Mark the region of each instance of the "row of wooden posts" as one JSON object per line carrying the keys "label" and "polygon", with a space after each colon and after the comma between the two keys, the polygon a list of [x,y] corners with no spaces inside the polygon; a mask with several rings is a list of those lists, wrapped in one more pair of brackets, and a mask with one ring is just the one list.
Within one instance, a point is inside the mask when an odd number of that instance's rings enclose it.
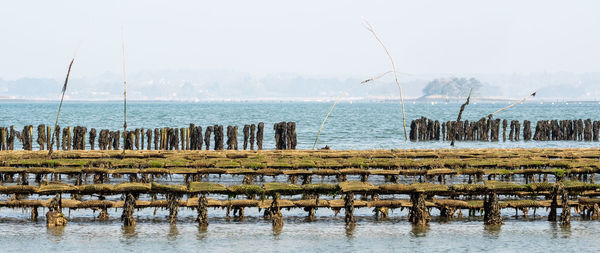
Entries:
{"label": "row of wooden posts", "polygon": [[[558,184],[551,192],[549,197],[551,201],[548,221],[559,221],[564,225],[569,225],[571,221],[571,207],[568,200],[569,192]],[[430,210],[426,203],[428,193],[416,192],[410,195],[410,205],[408,219],[413,225],[424,226],[429,224],[431,220]],[[498,193],[491,191],[484,196],[483,211],[483,221],[485,225],[499,225],[503,223],[500,209]],[[135,226],[134,211],[137,207],[136,202],[140,195],[135,193],[125,193],[121,219],[125,226]],[[62,214],[61,198],[58,194],[50,203],[46,221],[49,226],[66,226],[66,220]],[[280,195],[276,193],[271,196],[272,200],[270,206],[264,210],[264,218],[271,219],[274,227],[283,227],[283,217],[280,205]],[[180,206],[179,202],[184,195],[175,193],[169,193],[165,195],[167,203],[166,207],[169,211],[169,222],[174,224],[177,220],[178,210]],[[200,226],[208,226],[208,200],[205,194],[199,196],[196,208],[198,215],[196,220]],[[349,192],[343,195],[345,214],[344,220],[346,224],[355,224],[354,209],[355,193]],[[458,207],[443,206],[439,208],[441,218],[453,218]],[[374,211],[379,218],[386,219],[388,215],[388,207],[378,206]],[[308,219],[314,222],[316,209],[318,205],[318,196],[316,206],[308,206],[304,208],[308,213]],[[237,206],[233,208],[233,215],[243,219],[245,207]],[[99,220],[105,220],[109,218],[106,205],[99,214]],[[32,210],[32,219],[37,220],[37,209],[35,206]],[[588,213],[593,212],[598,215],[597,204],[592,211],[587,209]],[[230,209],[228,205],[225,219],[229,219]],[[379,200],[379,196],[375,194],[370,197],[374,200]],[[563,210],[559,216],[557,212],[559,208]],[[335,209],[336,215],[340,209]],[[459,211],[459,216],[463,215]]]}
{"label": "row of wooden posts", "polygon": [[[90,129],[88,139],[91,150],[96,149],[96,139],[98,150],[117,150],[121,148],[120,141],[123,137],[123,150],[149,150],[153,149],[158,150],[194,150],[211,149],[211,139],[215,140],[213,150],[224,150],[227,144],[226,150],[238,150],[238,126],[228,126],[226,134],[227,140],[223,140],[225,136],[223,125],[207,126],[204,132],[202,127],[191,124],[186,128],[173,128],[135,129],[125,132],[103,129],[98,132],[94,127]],[[53,142],[51,126],[39,125],[37,129],[37,142],[40,150],[47,150],[54,142],[56,150],[84,150],[86,146],[86,140],[87,128],[80,126],[62,128],[62,136],[60,125],[55,128]],[[8,127],[0,127],[0,150],[15,150],[15,141],[21,141],[23,150],[33,150],[33,125],[24,126],[22,131],[15,130],[13,126]],[[296,149],[297,140],[295,128],[296,122],[282,122],[274,124],[276,149]],[[243,150],[255,150],[255,143],[257,150],[263,150],[264,122],[256,124],[243,125]]]}
{"label": "row of wooden posts", "polygon": [[521,135],[521,123],[517,120],[507,120],[483,118],[475,122],[466,120],[457,122],[453,121],[441,122],[422,117],[411,122],[409,135],[411,141],[430,141],[435,140],[450,141],[454,138],[455,141],[494,141],[518,141],[522,139],[526,141],[534,140],[537,141],[598,141],[600,136],[600,121],[592,121],[591,119],[581,120],[547,120],[537,121],[533,134],[531,121],[524,120],[522,125],[523,127]]}

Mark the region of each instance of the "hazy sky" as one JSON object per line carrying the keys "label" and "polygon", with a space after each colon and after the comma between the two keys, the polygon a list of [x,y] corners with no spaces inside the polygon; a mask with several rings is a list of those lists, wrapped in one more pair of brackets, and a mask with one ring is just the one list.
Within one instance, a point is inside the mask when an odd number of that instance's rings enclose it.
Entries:
{"label": "hazy sky", "polygon": [[121,73],[121,26],[124,26],[127,66],[129,72],[159,69],[232,69],[256,75],[285,72],[319,76],[362,76],[384,71],[390,68],[385,54],[371,35],[361,24],[361,15],[368,19],[390,50],[402,72],[412,73],[539,72],[545,71],[600,72],[600,32],[598,32],[600,1],[490,1],[480,0],[448,1],[261,1],[50,1],[4,1],[0,10],[0,78],[7,79],[34,77],[64,78],[66,66],[81,41],[73,71],[73,77],[92,77],[108,71]]}

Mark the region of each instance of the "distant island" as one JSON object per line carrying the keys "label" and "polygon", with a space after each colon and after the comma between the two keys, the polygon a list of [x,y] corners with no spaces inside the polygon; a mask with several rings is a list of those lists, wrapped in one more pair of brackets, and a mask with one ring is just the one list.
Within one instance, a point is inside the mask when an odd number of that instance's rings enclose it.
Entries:
{"label": "distant island", "polygon": [[474,78],[461,78],[454,77],[450,78],[441,78],[435,79],[429,82],[422,90],[423,96],[416,100],[439,100],[441,99],[452,100],[469,96],[469,92],[472,88],[472,96],[474,97],[479,95],[479,91],[483,86],[482,82]]}

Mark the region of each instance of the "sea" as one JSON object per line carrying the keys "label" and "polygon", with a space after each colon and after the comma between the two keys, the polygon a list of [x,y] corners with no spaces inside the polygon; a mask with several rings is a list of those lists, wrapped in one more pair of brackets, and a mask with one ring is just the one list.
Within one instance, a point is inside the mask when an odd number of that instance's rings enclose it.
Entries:
{"label": "sea", "polygon": [[[167,220],[168,210],[136,210],[137,225],[133,228],[123,227],[119,219],[121,210],[109,210],[111,219],[105,223],[94,219],[97,214],[90,210],[70,210],[66,214],[70,223],[64,228],[46,228],[43,215],[47,210],[40,210],[40,222],[31,222],[29,210],[0,208],[0,252],[280,252],[520,252],[600,252],[600,221],[586,220],[573,213],[573,222],[569,227],[546,221],[547,210],[539,209],[525,217],[513,210],[502,210],[504,225],[497,227],[483,226],[482,213],[450,221],[439,220],[434,209],[432,223],[427,228],[413,227],[407,219],[408,210],[395,209],[390,211],[390,218],[384,221],[376,220],[371,209],[356,209],[356,226],[345,226],[342,212],[337,216],[330,209],[317,209],[315,222],[306,221],[306,212],[299,210],[283,210],[284,226],[281,230],[272,228],[270,221],[264,219],[257,209],[247,209],[245,220],[225,219],[225,210],[209,209],[209,227],[201,228],[194,222],[196,211],[180,208],[178,222],[170,225]],[[240,133],[244,125],[265,122],[264,149],[275,149],[273,123],[295,121],[299,149],[312,149],[319,129],[333,102],[139,102],[127,102],[127,128],[187,127],[190,123],[203,127],[215,125],[238,125]],[[441,149],[451,148],[447,141],[408,142],[404,133],[402,107],[398,101],[367,102],[363,101],[342,101],[336,105],[320,133],[316,148],[327,146],[336,150],[394,149]],[[495,115],[495,118],[514,120],[591,119],[600,121],[600,104],[596,102],[532,102],[521,104]],[[74,102],[68,101],[63,104],[59,120],[59,126],[85,126],[89,128],[123,130],[123,102]],[[59,102],[0,102],[0,126],[13,126],[20,131],[26,124],[36,126],[40,124],[54,125]],[[461,102],[408,102],[405,106],[406,131],[409,131],[410,121],[422,116],[439,121],[456,120]],[[587,148],[600,146],[599,142],[558,141],[500,142],[457,142],[454,149],[469,148]],[[471,103],[465,109],[462,118],[473,122],[510,104],[506,102],[491,103]]]}

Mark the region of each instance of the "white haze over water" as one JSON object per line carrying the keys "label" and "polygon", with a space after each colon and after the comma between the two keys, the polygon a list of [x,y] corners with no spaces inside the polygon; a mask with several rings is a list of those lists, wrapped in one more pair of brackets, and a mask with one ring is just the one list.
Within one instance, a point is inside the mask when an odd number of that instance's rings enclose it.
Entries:
{"label": "white haze over water", "polygon": [[[600,58],[600,33],[594,32],[600,22],[600,1],[487,1],[468,0],[450,1],[305,1],[298,2],[268,1],[141,1],[15,1],[4,3],[0,11],[0,98],[41,99],[57,99],[69,60],[80,43],[66,99],[91,100],[112,100],[120,98],[122,81],[121,25],[124,31],[130,98],[136,100],[310,100],[331,99],[354,84],[391,69],[386,56],[372,36],[361,25],[361,15],[369,20],[392,53],[402,74],[400,78],[408,97],[419,97],[425,84],[434,78],[453,77],[475,77],[485,84],[481,96],[496,97],[522,97],[536,89],[541,99],[552,100],[571,99],[595,101],[600,97],[600,71],[596,60]],[[390,76],[350,94],[350,99],[386,99],[399,97],[396,87]]]}

